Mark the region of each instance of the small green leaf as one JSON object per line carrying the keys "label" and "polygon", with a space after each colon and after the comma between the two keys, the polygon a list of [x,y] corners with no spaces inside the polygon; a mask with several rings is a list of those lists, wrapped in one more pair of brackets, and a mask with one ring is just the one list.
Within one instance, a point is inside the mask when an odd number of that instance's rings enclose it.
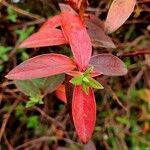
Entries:
{"label": "small green leaf", "polygon": [[27,125],[27,127],[32,129],[36,128],[39,123],[39,116],[33,116],[29,117]]}
{"label": "small green leaf", "polygon": [[89,93],[89,86],[85,83],[82,84],[83,91],[87,94]]}
{"label": "small green leaf", "polygon": [[39,96],[31,96],[29,100],[26,104],[27,109],[28,107],[32,107],[38,104],[43,104],[45,102],[43,102],[41,97]]}
{"label": "small green leaf", "polygon": [[90,87],[92,87],[96,89],[104,89],[104,88],[99,82],[94,79],[90,77],[87,79],[89,79],[89,83]]}
{"label": "small green leaf", "polygon": [[92,72],[94,68],[92,65],[91,67],[90,67],[85,71],[83,75],[85,76],[89,76]]}
{"label": "small green leaf", "polygon": [[22,30],[19,29],[15,30],[16,34],[19,35],[19,41],[21,42],[27,38],[34,30],[34,27],[32,26],[24,30],[20,29]]}
{"label": "small green leaf", "polygon": [[81,85],[82,84],[83,76],[81,75],[82,76],[78,76],[71,79],[70,82],[71,83],[75,85]]}
{"label": "small green leaf", "polygon": [[83,77],[83,82],[87,83],[88,84],[90,82],[88,78],[89,77]]}
{"label": "small green leaf", "polygon": [[11,50],[13,48],[11,47],[5,47],[0,45],[0,60],[3,62],[9,61],[8,60],[7,52]]}
{"label": "small green leaf", "polygon": [[15,23],[17,19],[17,15],[14,10],[10,7],[8,7],[7,9],[8,17],[7,15],[7,20],[11,21],[11,22]]}

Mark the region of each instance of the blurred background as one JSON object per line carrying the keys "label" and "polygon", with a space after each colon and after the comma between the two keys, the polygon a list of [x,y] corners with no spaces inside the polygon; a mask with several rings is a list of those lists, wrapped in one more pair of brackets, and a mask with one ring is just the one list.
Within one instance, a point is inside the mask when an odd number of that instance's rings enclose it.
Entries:
{"label": "blurred background", "polygon": [[[128,75],[121,77],[111,77],[103,76],[96,78],[106,89],[95,91],[97,107],[97,117],[96,126],[91,140],[87,145],[82,145],[79,141],[74,128],[71,122],[66,105],[65,105],[56,97],[54,91],[43,98],[44,104],[26,108],[26,103],[30,97],[23,93],[14,85],[13,81],[8,80],[4,77],[10,70],[23,61],[31,57],[41,54],[53,52],[70,55],[70,50],[68,46],[57,46],[32,49],[19,49],[17,48],[20,43],[30,35],[38,30],[46,18],[58,14],[60,11],[57,3],[64,1],[58,0],[14,0],[10,1],[4,0],[0,0],[0,150],[83,150],[150,150],[150,0],[138,0],[134,11],[130,17],[121,28],[114,33],[110,35],[112,39],[117,47],[116,49],[96,48],[93,49],[93,54],[104,53],[112,53],[122,59],[128,68]],[[88,7],[87,11],[97,16],[103,20],[105,20],[109,7],[112,1],[110,0],[89,0],[90,7]]]}

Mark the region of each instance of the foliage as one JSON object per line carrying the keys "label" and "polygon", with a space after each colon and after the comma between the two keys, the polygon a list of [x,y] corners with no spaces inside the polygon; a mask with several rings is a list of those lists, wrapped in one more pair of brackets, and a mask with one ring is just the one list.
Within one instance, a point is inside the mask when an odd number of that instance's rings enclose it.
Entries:
{"label": "foliage", "polygon": [[[65,0],[70,5],[62,5],[72,15],[63,15],[68,18],[62,26],[60,14],[67,12],[62,12],[53,17],[49,18],[43,25],[40,30],[29,37],[30,33],[17,41],[20,42],[26,39],[20,46],[19,50],[11,57],[7,55],[10,51],[5,53],[9,59],[6,63],[2,63],[6,72],[13,66],[17,63],[30,57],[32,58],[19,65],[13,73],[16,74],[18,70],[22,80],[17,75],[8,74],[8,77],[18,77],[14,82],[17,88],[16,90],[11,81],[5,80],[1,87],[5,89],[2,90],[2,107],[0,114],[4,114],[14,109],[16,115],[12,112],[6,127],[4,134],[0,131],[0,136],[3,135],[2,139],[2,150],[4,147],[8,138],[9,145],[17,149],[16,145],[20,145],[25,142],[26,146],[21,148],[30,148],[30,146],[35,148],[46,149],[48,145],[49,149],[60,149],[65,147],[69,149],[136,149],[149,149],[149,121],[150,117],[149,112],[149,73],[148,69],[149,55],[144,55],[144,52],[147,48],[149,42],[146,18],[143,17],[146,13],[148,7],[147,2],[137,3],[135,10],[129,21],[121,29],[120,27],[127,19],[132,12],[136,1],[123,1],[115,0],[108,3],[106,1],[100,2],[94,1],[90,1],[90,7],[86,0]],[[16,22],[12,23],[9,19],[9,25],[5,24],[6,12],[2,10],[2,20],[3,24],[0,27],[0,32],[2,27],[6,25],[8,31],[3,38],[3,31],[1,37],[3,45],[7,47],[16,41],[16,27],[21,31],[17,32],[20,37],[22,33],[25,34],[32,24],[31,28],[41,20],[34,20],[32,14],[28,12],[34,22],[27,20],[28,16],[25,17],[17,14]],[[53,54],[59,56],[63,57],[58,65],[63,63],[64,57],[64,53],[75,68],[68,71],[63,71],[59,68],[60,74],[52,71],[56,69],[47,70],[49,63],[45,63],[40,54],[47,56],[51,59]],[[84,52],[84,47],[90,47],[88,45],[84,46],[84,36],[81,39],[77,29],[74,32],[78,34],[73,34],[71,29],[67,30],[74,21],[68,23],[69,17],[74,20],[75,16],[79,16],[75,22],[75,26],[82,30],[86,28],[86,32],[80,32],[84,34],[88,33],[93,48],[92,52],[94,56],[90,55],[90,59],[84,62],[85,57],[90,54]],[[31,10],[41,15],[47,16],[47,11],[40,11],[45,10],[45,5],[41,5],[47,2],[36,3],[34,8],[32,8],[34,2],[31,1],[27,7]],[[44,69],[38,71],[42,76],[35,77],[33,69],[31,69],[33,79],[26,69],[31,63],[31,68],[36,68],[31,60],[36,61],[35,57],[39,61],[35,63]],[[68,110],[74,123],[75,128],[79,138],[79,141],[75,134],[67,114]],[[127,70],[121,60],[112,54],[115,54],[123,60],[129,71],[127,76],[121,77],[115,77],[111,78],[108,76],[117,76],[124,75]],[[56,2],[51,1],[46,7],[52,10],[55,6]],[[97,16],[105,18],[108,6],[110,7],[105,21],[100,20]],[[3,128],[5,121],[5,116],[0,119]],[[74,140],[83,142],[90,141],[84,146]],[[13,102],[20,101],[18,106],[14,108]],[[78,51],[83,52],[83,57],[79,57]],[[22,3],[18,4],[24,9],[26,4]],[[6,35],[14,36],[10,41]],[[77,22],[82,22],[84,26],[80,27]],[[107,34],[117,30],[117,32],[107,36]],[[59,103],[56,99],[58,98],[63,101]],[[67,25],[66,33],[64,30],[66,23]],[[92,8],[97,5],[100,9]],[[137,15],[137,8],[141,10]],[[40,141],[35,144],[34,139]],[[43,48],[45,47],[54,45],[54,47]],[[56,61],[51,61],[50,66]],[[65,107],[62,102],[67,106],[67,112]],[[28,144],[28,139],[33,144]],[[136,23],[136,17],[140,19]],[[71,52],[67,52],[71,46]],[[137,49],[141,49],[140,55]],[[26,55],[22,59],[22,53]],[[83,69],[87,61],[88,65]],[[24,94],[19,93],[18,90],[22,91]],[[15,134],[15,139],[12,133],[12,130]],[[36,12],[39,7],[43,8]],[[29,105],[33,108],[24,107]],[[34,50],[28,49],[24,48],[34,48]],[[22,76],[24,71],[26,77]],[[114,25],[109,26],[109,22]],[[75,48],[77,44],[80,48]],[[42,54],[47,52],[52,54]],[[64,45],[59,47],[56,45]],[[20,65],[25,68],[23,70]],[[44,103],[39,105],[42,101]],[[23,134],[16,134],[21,132]],[[85,42],[88,42],[86,38]],[[44,47],[39,49],[38,47]]]}
{"label": "foliage", "polygon": [[[41,28],[38,32],[32,35],[20,45],[20,48],[27,47],[36,47],[57,45],[69,43],[72,51],[74,60],[70,59],[64,55],[56,54],[48,54],[37,56],[26,61],[15,68],[6,76],[8,79],[19,80],[27,80],[37,78],[46,77],[51,75],[55,75],[63,73],[67,73],[74,70],[78,70],[81,75],[79,76],[75,76],[70,82],[75,85],[73,94],[72,105],[72,116],[75,126],[75,127],[80,139],[83,143],[87,143],[91,137],[92,133],[94,129],[96,113],[95,100],[92,88],[103,89],[103,87],[101,84],[91,77],[91,73],[97,72],[98,74],[111,75],[124,75],[128,72],[122,61],[118,58],[112,55],[106,54],[101,55],[97,55],[91,58],[92,48],[92,44],[90,38],[86,29],[86,23],[79,17],[83,17],[84,11],[78,15],[69,5],[59,4],[61,11],[60,15],[50,18]],[[38,103],[39,104],[43,103],[40,97],[31,97],[29,101],[26,106],[28,107],[33,106]],[[106,24],[109,19],[109,15],[113,13],[109,12],[106,21]],[[55,28],[61,26],[62,31]],[[88,30],[91,31],[91,26],[88,26]],[[126,12],[133,12],[130,9]],[[92,69],[87,67],[92,65]],[[77,112],[77,107],[81,107]],[[83,5],[82,2],[80,7],[79,5],[79,9]],[[68,18],[72,23],[68,22]],[[108,26],[112,26],[111,22]],[[91,112],[89,111],[91,105]],[[79,94],[78,98],[75,97]],[[123,20],[126,20],[126,16]],[[82,102],[84,105],[80,105]],[[136,4],[134,2],[133,6]],[[86,102],[87,98],[89,100]],[[81,119],[81,114],[83,115]],[[95,34],[96,32],[92,33]],[[115,10],[112,11],[115,12]]]}

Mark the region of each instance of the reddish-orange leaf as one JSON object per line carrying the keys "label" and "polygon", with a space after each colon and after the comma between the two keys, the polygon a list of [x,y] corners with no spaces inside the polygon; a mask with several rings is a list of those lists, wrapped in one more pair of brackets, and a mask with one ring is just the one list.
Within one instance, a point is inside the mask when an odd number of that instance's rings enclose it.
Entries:
{"label": "reddish-orange leaf", "polygon": [[46,21],[41,27],[39,31],[48,31],[49,29],[53,29],[61,25],[61,16],[60,15],[56,15],[56,16],[50,18],[46,20]]}
{"label": "reddish-orange leaf", "polygon": [[109,10],[106,20],[105,25],[105,29],[107,33],[111,33],[118,29],[129,17],[133,11],[136,3],[136,0],[113,0],[113,1]]}
{"label": "reddish-orange leaf", "polygon": [[125,75],[127,73],[127,69],[124,63],[117,57],[111,54],[97,54],[99,55],[92,56],[89,64],[91,66],[93,66],[95,71],[101,73],[105,75],[114,76],[118,76]]}
{"label": "reddish-orange leaf", "polygon": [[73,95],[72,106],[72,114],[73,120],[75,127],[77,133],[80,139],[83,143],[87,143],[91,137],[94,129],[96,117],[96,107],[94,94],[92,89],[90,87],[88,95],[83,91],[82,86],[75,86]]}
{"label": "reddish-orange leaf", "polygon": [[67,103],[66,93],[65,86],[66,85],[62,84],[56,89],[55,93],[58,98],[65,103]]}
{"label": "reddish-orange leaf", "polygon": [[38,32],[33,34],[22,43],[19,47],[20,48],[30,48],[43,47],[48,46],[59,45],[68,43],[64,37],[64,36],[61,30],[57,29],[48,29],[44,31],[40,31]]}
{"label": "reddish-orange leaf", "polygon": [[80,18],[79,16],[75,15],[72,13],[61,13],[62,19],[62,29],[65,37],[69,43],[71,47],[71,49],[73,53],[75,61],[77,64],[80,70],[85,70],[87,67],[91,56],[92,50],[92,46],[90,38],[86,30],[86,28],[83,22]]}
{"label": "reddish-orange leaf", "polygon": [[68,72],[74,69],[76,66],[72,60],[68,57],[63,55],[57,54],[42,54],[44,55],[40,55],[27,60],[22,63],[9,72],[7,76],[5,76],[9,79],[18,80],[26,80],[30,79],[46,77],[49,76],[59,74]]}

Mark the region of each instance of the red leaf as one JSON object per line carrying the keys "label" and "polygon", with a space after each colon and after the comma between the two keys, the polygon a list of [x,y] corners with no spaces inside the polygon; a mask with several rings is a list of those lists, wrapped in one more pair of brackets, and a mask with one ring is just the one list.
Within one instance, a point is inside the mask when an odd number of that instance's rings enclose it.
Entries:
{"label": "red leaf", "polygon": [[64,36],[61,30],[57,29],[47,29],[49,30],[42,32],[44,31],[40,31],[38,32],[33,34],[22,43],[19,47],[20,48],[30,48],[41,47],[48,46],[59,45],[68,43],[64,37]]}
{"label": "red leaf", "polygon": [[22,63],[9,72],[7,76],[5,76],[9,79],[18,80],[26,80],[30,79],[37,78],[45,77],[58,74],[65,73],[72,70],[76,67],[73,61],[69,58],[63,55],[57,54],[44,54],[32,58]]}
{"label": "red leaf", "polygon": [[67,103],[66,93],[65,86],[66,85],[62,84],[56,89],[55,95],[56,93],[56,95],[62,102]]}
{"label": "red leaf", "polygon": [[52,17],[46,20],[46,21],[41,27],[39,31],[46,31],[46,33],[49,29],[53,29],[61,25],[61,16],[59,15]]}
{"label": "red leaf", "polygon": [[92,46],[90,38],[86,30],[86,28],[83,22],[80,18],[80,17],[71,13],[63,13],[61,14],[62,18],[62,29],[65,37],[68,41],[71,47],[74,57],[75,60],[80,70],[81,71],[86,69],[88,65],[91,56],[92,50]]}
{"label": "red leaf", "polygon": [[136,0],[114,0],[112,3],[107,16],[105,24],[105,28],[108,33],[111,33],[118,29],[122,24],[126,21],[133,11],[136,3]]}
{"label": "red leaf", "polygon": [[112,48],[116,48],[113,42],[110,37],[106,35],[103,29],[104,28],[102,28],[99,26],[87,20],[86,23],[86,24],[88,28],[88,32],[92,42],[93,46],[98,47]]}
{"label": "red leaf", "polygon": [[75,86],[73,95],[72,106],[72,115],[75,127],[75,128],[80,139],[83,143],[87,143],[91,137],[94,129],[96,117],[96,107],[94,94],[92,89],[90,87],[88,95],[83,91],[82,86]]}
{"label": "red leaf", "polygon": [[105,75],[114,76],[118,76],[125,75],[127,72],[127,70],[123,62],[117,57],[113,55],[109,54],[100,54],[96,55],[92,57],[91,58],[90,62],[90,66],[94,66],[94,70]]}

